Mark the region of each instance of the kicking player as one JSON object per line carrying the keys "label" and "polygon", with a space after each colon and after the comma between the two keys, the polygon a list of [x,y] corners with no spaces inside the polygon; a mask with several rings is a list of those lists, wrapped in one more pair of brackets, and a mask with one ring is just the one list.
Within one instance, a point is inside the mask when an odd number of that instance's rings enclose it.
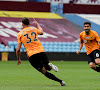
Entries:
{"label": "kicking player", "polygon": [[29,27],[30,23],[29,19],[28,18],[24,18],[23,17],[22,22],[23,29],[18,33],[17,38],[17,47],[16,52],[17,60],[17,64],[21,64],[20,56],[20,52],[21,44],[22,42],[26,50],[27,55],[29,59],[29,61],[33,67],[39,71],[43,74],[48,78],[58,82],[60,82],[61,86],[65,86],[65,82],[59,79],[54,75],[47,71],[48,70],[50,71],[52,69],[57,72],[58,70],[58,68],[54,65],[51,63],[49,63],[48,57],[46,55],[42,45],[39,39],[38,38],[38,34],[43,35],[43,30],[34,18],[34,22],[33,20],[34,24],[38,27],[37,28],[33,27]]}
{"label": "kicking player", "polygon": [[[96,71],[99,72],[100,72],[100,66],[99,68],[100,62],[100,49],[99,51],[100,45],[100,39],[97,33],[98,32],[96,32],[92,30],[91,29],[91,23],[89,22],[84,22],[84,30],[86,31],[81,32],[80,35],[80,43],[79,50],[75,53],[79,54],[83,46],[83,42],[85,45],[85,46],[88,58],[89,58],[88,61],[88,63],[90,67],[91,68]],[[99,66],[96,66],[97,65]]]}

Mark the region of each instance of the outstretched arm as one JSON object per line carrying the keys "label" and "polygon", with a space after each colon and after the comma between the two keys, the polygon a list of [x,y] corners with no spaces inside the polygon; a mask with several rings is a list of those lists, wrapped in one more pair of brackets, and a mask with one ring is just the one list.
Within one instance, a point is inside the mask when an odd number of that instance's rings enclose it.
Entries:
{"label": "outstretched arm", "polygon": [[41,32],[40,35],[43,35],[43,31],[42,27],[38,24],[36,20],[33,18],[34,21],[33,22],[37,27],[40,31]]}

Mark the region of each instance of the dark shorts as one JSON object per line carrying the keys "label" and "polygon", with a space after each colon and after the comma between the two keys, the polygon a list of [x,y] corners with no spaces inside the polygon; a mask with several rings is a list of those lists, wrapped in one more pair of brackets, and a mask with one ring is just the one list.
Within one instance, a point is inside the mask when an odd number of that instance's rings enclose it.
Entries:
{"label": "dark shorts", "polygon": [[49,61],[48,58],[45,53],[46,52],[43,52],[35,54],[30,57],[29,56],[29,61],[34,68],[40,71],[43,67],[43,65],[46,69],[47,70],[51,70],[51,67],[50,69],[48,65]]}
{"label": "dark shorts", "polygon": [[87,55],[89,59],[88,61],[88,65],[90,62],[94,62],[95,64],[95,59],[98,58],[100,58],[100,50],[97,49],[93,51],[88,55]]}

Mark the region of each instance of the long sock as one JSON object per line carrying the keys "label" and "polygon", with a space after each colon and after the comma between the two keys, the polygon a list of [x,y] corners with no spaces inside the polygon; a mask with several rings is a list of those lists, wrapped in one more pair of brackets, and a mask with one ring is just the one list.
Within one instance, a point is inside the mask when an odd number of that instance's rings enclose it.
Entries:
{"label": "long sock", "polygon": [[48,72],[46,72],[45,75],[46,77],[55,81],[57,81],[61,83],[63,81],[59,79],[54,75]]}
{"label": "long sock", "polygon": [[100,62],[98,65],[100,66]]}
{"label": "long sock", "polygon": [[98,65],[100,69],[100,64],[98,64]]}
{"label": "long sock", "polygon": [[100,67],[95,66],[97,67],[93,68],[92,69],[98,72],[100,72]]}

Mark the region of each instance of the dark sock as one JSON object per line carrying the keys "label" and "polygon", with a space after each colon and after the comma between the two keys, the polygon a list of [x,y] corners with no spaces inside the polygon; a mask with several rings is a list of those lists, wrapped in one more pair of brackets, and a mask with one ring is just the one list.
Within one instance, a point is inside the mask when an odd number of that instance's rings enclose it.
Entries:
{"label": "dark sock", "polygon": [[57,81],[61,83],[63,81],[59,79],[54,75],[48,72],[46,72],[45,75],[46,77],[55,81]]}
{"label": "dark sock", "polygon": [[98,65],[99,67],[100,69],[100,65]]}
{"label": "dark sock", "polygon": [[93,68],[92,69],[98,72],[100,72],[100,67],[95,66],[97,67]]}

